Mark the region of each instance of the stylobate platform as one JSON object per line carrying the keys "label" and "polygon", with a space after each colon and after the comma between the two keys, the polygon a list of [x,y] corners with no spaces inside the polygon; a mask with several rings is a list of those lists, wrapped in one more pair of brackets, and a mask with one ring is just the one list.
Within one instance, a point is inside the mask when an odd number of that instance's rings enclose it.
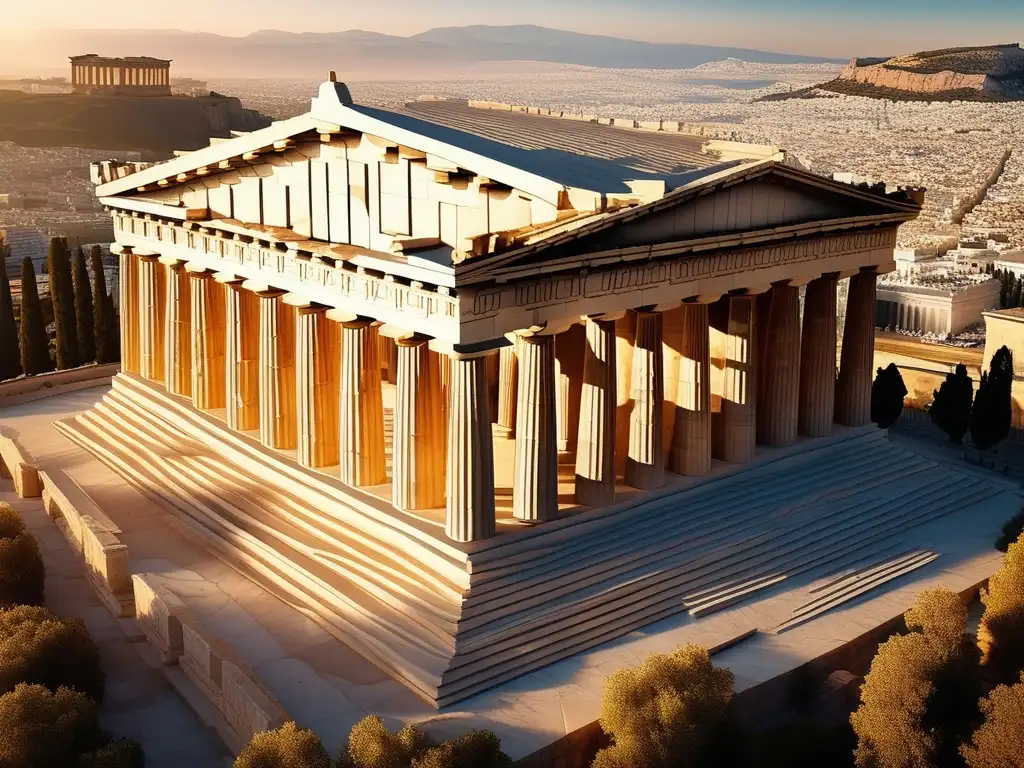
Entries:
{"label": "stylobate platform", "polygon": [[830,438],[765,453],[749,466],[721,468],[702,481],[683,480],[655,494],[637,494],[608,509],[568,511],[561,520],[462,546],[446,540],[440,524],[421,516],[401,514],[375,495],[350,488],[226,428],[221,421],[138,377],[121,374],[96,407],[57,427],[157,503],[170,509],[197,535],[249,577],[307,615],[431,703],[443,707],[677,613],[697,619],[798,580],[834,574],[825,587],[768,629],[787,630],[932,561],[931,552],[901,541],[909,530],[1003,494],[1006,489],[979,476],[942,470],[936,462],[890,444],[885,432],[873,428],[842,431]]}

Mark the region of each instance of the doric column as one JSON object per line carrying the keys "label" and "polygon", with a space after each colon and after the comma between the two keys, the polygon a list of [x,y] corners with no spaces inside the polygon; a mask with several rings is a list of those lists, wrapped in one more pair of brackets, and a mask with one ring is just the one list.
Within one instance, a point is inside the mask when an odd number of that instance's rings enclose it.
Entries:
{"label": "doric column", "polygon": [[139,272],[138,290],[139,295],[140,375],[152,381],[163,382],[164,378],[165,354],[164,342],[166,321],[165,316],[166,294],[163,268],[156,255],[139,256],[138,268]]}
{"label": "doric column", "polygon": [[631,385],[633,408],[630,421],[629,448],[625,470],[625,483],[641,489],[654,489],[664,485],[663,415],[664,385],[661,312],[636,311],[636,334],[633,352]]}
{"label": "doric column", "polygon": [[588,319],[585,330],[586,340],[576,462],[575,490],[577,503],[589,506],[602,506],[614,503],[616,482],[615,469],[616,391],[616,341],[615,320]]}
{"label": "doric column", "polygon": [[831,434],[834,415],[836,372],[836,297],[837,277],[833,275],[824,275],[808,284],[805,295],[801,352],[799,433],[809,437],[825,437]]}
{"label": "doric column", "polygon": [[711,390],[709,316],[708,304],[693,302],[682,305],[682,339],[674,417],[675,425],[670,455],[670,469],[675,473],[692,476],[706,475],[711,469]]}
{"label": "doric column", "polygon": [[296,373],[298,412],[298,442],[297,459],[302,465],[315,468],[339,464],[339,427],[341,330],[338,324],[326,317],[327,307],[306,306],[297,308]]}
{"label": "doric column", "polygon": [[629,450],[630,426],[633,409],[632,376],[632,364],[637,323],[635,311],[626,311],[623,316],[615,321],[616,345],[616,401],[615,456],[616,474],[623,475]]}
{"label": "doric column", "polygon": [[140,373],[138,322],[139,309],[138,302],[138,260],[130,247],[123,247],[120,256],[119,283],[119,304],[121,332],[121,356],[122,370],[133,373]]}
{"label": "doric column", "polygon": [[201,410],[212,410],[225,408],[225,353],[226,339],[225,316],[226,309],[223,285],[214,281],[212,272],[191,272],[191,322],[193,335],[192,352],[192,396],[194,407]]}
{"label": "doric column", "polygon": [[230,428],[239,431],[249,431],[258,429],[260,424],[259,396],[260,300],[256,294],[242,286],[240,280],[226,283],[226,420]]}
{"label": "doric column", "polygon": [[166,294],[165,385],[169,393],[188,398],[192,397],[192,359],[191,298],[190,278],[183,262],[176,261],[168,264],[166,284]]}
{"label": "doric column", "polygon": [[572,451],[576,449],[579,424],[579,413],[583,380],[584,352],[586,345],[586,334],[584,326],[575,323],[563,332],[555,336],[556,421],[558,451]]}
{"label": "doric column", "polygon": [[515,433],[518,378],[518,342],[510,346],[502,347],[497,355],[499,363],[498,380],[498,406],[496,424],[496,432],[508,437],[513,437]]}
{"label": "doric column", "polygon": [[860,272],[850,280],[839,373],[836,386],[835,409],[836,421],[847,426],[861,426],[870,422],[870,399],[873,365],[876,288],[877,274],[872,268]]}
{"label": "doric column", "polygon": [[796,440],[799,411],[800,345],[799,289],[790,285],[778,284],[771,288],[767,327],[764,331],[764,353],[760,378],[763,386],[758,405],[758,441],[771,446],[789,445]]}
{"label": "doric column", "polygon": [[378,331],[369,318],[341,323],[342,331],[341,383],[340,390],[340,474],[342,481],[352,486],[363,487],[383,484],[386,480],[384,421]]}
{"label": "doric column", "polygon": [[446,495],[446,532],[449,538],[461,542],[484,540],[495,533],[494,467],[492,431],[487,392],[486,362],[483,357],[466,358],[453,354],[451,362],[451,394],[448,425],[448,449]]}
{"label": "doric column", "polygon": [[431,352],[425,336],[397,340],[398,357],[397,386],[393,441],[392,502],[398,509],[407,510],[431,509],[444,506],[446,476],[444,463],[445,457],[446,425],[443,420],[440,372],[436,354]]}
{"label": "doric column", "polygon": [[282,450],[291,450],[297,447],[295,330],[295,308],[287,305],[281,299],[282,291],[273,290],[259,293],[260,311],[258,363],[260,431],[260,440],[267,447]]}
{"label": "doric column", "polygon": [[713,399],[718,401],[718,410],[712,416],[713,453],[716,458],[733,463],[746,462],[754,457],[756,441],[755,366],[756,316],[754,296],[726,296],[709,308],[709,321],[715,332],[716,347],[711,351],[714,364],[718,369],[716,376],[720,382],[720,392],[713,392]]}
{"label": "doric column", "polygon": [[378,335],[378,342],[380,351],[380,355],[379,359],[384,372],[381,376],[390,384],[397,384],[398,350],[395,340],[386,336]]}
{"label": "doric column", "polygon": [[519,377],[517,406],[515,478],[513,492],[513,510],[515,518],[528,522],[542,522],[556,518],[558,507],[557,442],[555,422],[554,336],[532,336],[521,338],[519,344]]}

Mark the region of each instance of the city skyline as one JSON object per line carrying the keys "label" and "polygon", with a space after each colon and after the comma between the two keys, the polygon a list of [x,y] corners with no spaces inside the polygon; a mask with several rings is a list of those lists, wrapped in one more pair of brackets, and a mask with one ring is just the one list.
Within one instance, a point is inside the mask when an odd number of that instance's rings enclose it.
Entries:
{"label": "city skyline", "polygon": [[141,6],[128,0],[108,0],[85,7],[70,0],[49,0],[34,4],[20,4],[6,13],[5,30],[13,38],[50,29],[113,29],[182,30],[240,37],[267,28],[290,32],[315,32],[361,30],[407,36],[442,26],[533,24],[572,31],[659,43],[694,43],[833,57],[888,54],[949,45],[979,45],[1016,41],[1024,27],[1024,7],[1009,0],[981,0],[970,5],[912,0],[896,5],[879,0],[866,0],[854,8],[829,1],[788,0],[772,3],[770,9],[751,0],[724,0],[711,9],[690,0],[641,0],[627,3],[620,0],[562,0],[556,4],[527,0],[513,5],[470,3],[466,0],[441,0],[431,5],[429,17],[412,0],[392,0],[369,7],[315,0],[293,0],[286,16],[273,0],[253,0],[245,4],[245,14],[235,0],[182,0],[172,20],[158,6]]}

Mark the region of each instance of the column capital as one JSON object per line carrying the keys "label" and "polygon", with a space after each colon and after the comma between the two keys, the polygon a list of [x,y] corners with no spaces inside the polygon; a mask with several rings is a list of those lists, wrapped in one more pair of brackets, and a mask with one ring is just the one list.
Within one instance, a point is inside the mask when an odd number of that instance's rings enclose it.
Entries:
{"label": "column capital", "polygon": [[418,347],[429,343],[432,337],[417,333],[412,334],[414,335],[399,338],[395,338],[395,343],[400,347]]}

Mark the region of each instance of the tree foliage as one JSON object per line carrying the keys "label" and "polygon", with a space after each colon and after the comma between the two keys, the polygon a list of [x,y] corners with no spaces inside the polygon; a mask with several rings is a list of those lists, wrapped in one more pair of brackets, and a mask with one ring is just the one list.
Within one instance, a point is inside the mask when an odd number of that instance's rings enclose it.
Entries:
{"label": "tree foliage", "polygon": [[881,429],[887,429],[897,421],[902,413],[905,398],[908,392],[899,370],[895,363],[891,363],[885,368],[878,368],[876,377],[872,385],[871,396],[871,420],[877,424]]}
{"label": "tree foliage", "polygon": [[15,768],[54,768],[75,765],[77,757],[103,746],[108,737],[98,725],[97,705],[84,694],[63,687],[53,692],[40,685],[20,684],[12,691],[0,696],[0,765]]}
{"label": "tree foliage", "polygon": [[983,373],[971,414],[970,429],[972,441],[980,450],[986,450],[997,444],[1008,436],[1012,420],[1012,402],[1011,393],[1013,378],[1013,360],[1011,351],[1004,345],[997,350],[992,359],[988,373]]}
{"label": "tree foliage", "polygon": [[997,686],[980,703],[980,708],[986,720],[974,733],[971,744],[962,746],[961,752],[969,768],[1024,768],[1024,674],[1014,686]]}
{"label": "tree foliage", "polygon": [[367,716],[354,725],[350,732],[347,750],[347,764],[356,768],[409,768],[414,758],[418,757],[434,743],[418,726],[406,725],[396,734],[391,732],[378,716]]}
{"label": "tree foliage", "polygon": [[50,295],[53,306],[56,343],[56,365],[59,370],[77,367],[80,363],[80,352],[75,314],[75,302],[70,253],[66,239],[61,237],[51,238],[48,259],[48,270]]}
{"label": "tree foliage", "polygon": [[104,692],[104,678],[98,650],[82,620],[59,618],[43,607],[20,605],[0,611],[0,692],[7,693],[20,683],[39,684],[54,692],[60,687],[66,687],[84,694],[98,702],[102,700]]}
{"label": "tree foliage", "polygon": [[96,750],[83,754],[75,764],[75,768],[145,768],[145,758],[143,750],[140,744],[132,739],[123,738],[110,741],[107,745]]}
{"label": "tree foliage", "polygon": [[593,768],[685,768],[696,765],[726,719],[733,694],[733,676],[728,670],[713,667],[709,651],[696,645],[687,645],[669,654],[649,656],[640,667],[620,670],[606,682],[602,699],[600,723],[603,729],[613,740],[613,746],[598,752]]}
{"label": "tree foliage", "polygon": [[119,354],[115,314],[113,308],[112,297],[108,295],[102,257],[102,252],[99,246],[92,246],[89,257],[89,263],[92,274],[92,302],[94,313],[93,335],[95,340],[96,362],[100,364],[116,362],[119,358]]}
{"label": "tree foliage", "polygon": [[42,605],[44,597],[45,569],[36,540],[26,528],[18,513],[7,504],[0,502],[0,609],[16,605]]}
{"label": "tree foliage", "polygon": [[72,273],[73,281],[74,304],[76,323],[76,333],[79,346],[79,363],[83,364],[94,361],[96,357],[95,332],[94,322],[95,314],[90,281],[84,251],[79,246],[75,251]]}
{"label": "tree foliage", "polygon": [[1009,546],[1000,569],[989,579],[988,588],[982,589],[981,599],[985,608],[978,631],[978,642],[982,655],[982,662],[994,672],[996,677],[1007,681],[1016,679],[1017,673],[1024,668],[1024,536]]}
{"label": "tree foliage", "polygon": [[420,756],[412,759],[410,768],[510,768],[512,760],[500,750],[500,741],[494,733],[484,730],[474,730],[428,749]]}
{"label": "tree foliage", "polygon": [[964,734],[970,732],[977,681],[977,657],[966,631],[967,612],[959,596],[946,590],[936,589],[923,592],[905,616],[910,634],[893,637],[879,646],[861,691],[861,704],[850,720],[858,739],[855,760],[858,768],[932,768],[950,765]]}
{"label": "tree foliage", "polygon": [[1000,534],[995,543],[995,548],[1003,552],[1007,552],[1010,545],[1018,539],[1024,531],[1024,507],[1016,515],[1005,523],[1002,528]]}
{"label": "tree foliage", "polygon": [[234,768],[330,768],[331,762],[328,754],[319,738],[312,730],[298,728],[294,722],[289,722],[277,729],[256,734],[234,761]]}
{"label": "tree foliage", "polygon": [[9,255],[9,247],[4,243],[0,242],[0,381],[17,377],[22,372],[21,365],[17,325],[15,319],[13,299],[7,268],[7,259]]}
{"label": "tree foliage", "polygon": [[53,371],[53,362],[50,356],[46,325],[39,296],[34,266],[27,256],[22,263],[21,281],[20,346],[22,370],[25,374],[32,375]]}
{"label": "tree foliage", "polygon": [[933,392],[934,398],[929,410],[931,420],[950,437],[951,441],[955,443],[961,442],[969,427],[973,392],[973,385],[966,368],[963,364],[958,364],[953,372],[948,374],[939,389]]}

